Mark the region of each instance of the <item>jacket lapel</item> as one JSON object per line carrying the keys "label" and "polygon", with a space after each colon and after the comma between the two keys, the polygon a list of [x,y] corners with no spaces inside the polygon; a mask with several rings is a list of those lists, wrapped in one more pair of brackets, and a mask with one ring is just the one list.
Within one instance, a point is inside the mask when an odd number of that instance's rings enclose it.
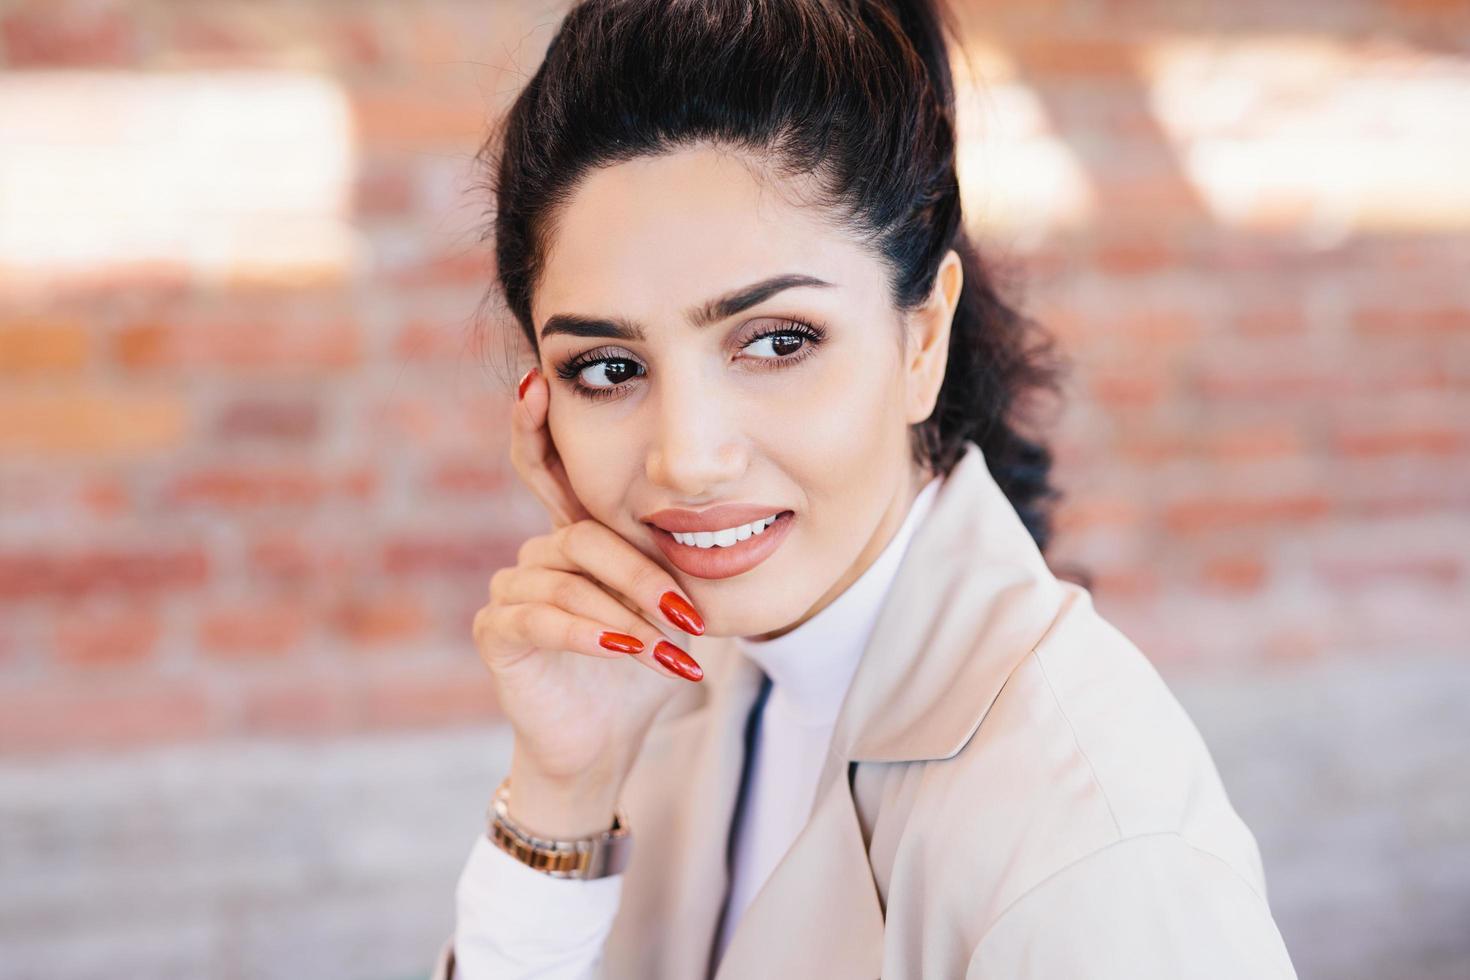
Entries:
{"label": "jacket lapel", "polygon": [[680,856],[680,863],[667,871],[673,878],[672,921],[656,924],[657,942],[664,943],[664,961],[660,976],[687,978],[708,977],[708,966],[728,886],[726,854],[745,756],[744,737],[745,721],[759,691],[763,673],[725,637],[693,637],[687,649],[706,670],[711,693],[704,720],[688,719],[695,724],[679,726],[683,734],[699,733],[703,740],[694,747],[690,761],[663,775],[679,789],[673,805],[681,811],[675,825],[684,838],[673,852]]}
{"label": "jacket lapel", "polygon": [[[755,980],[777,975],[873,978],[882,971],[884,904],[875,881],[851,786],[853,764],[909,762],[950,758],[974,735],[1015,665],[1032,650],[1059,613],[1065,594],[1023,523],[989,471],[979,446],[972,441],[941,485],[929,513],[910,541],[841,707],[809,820],[741,917],[714,980]],[[704,804],[708,831],[728,834],[742,754],[738,721],[719,740],[716,786],[701,785],[716,798]],[[698,901],[698,941],[710,943],[727,881],[722,848],[708,848],[692,886],[718,891]],[[726,660],[746,662],[731,642]],[[747,709],[755,692],[743,689],[742,703]],[[671,976],[705,976],[702,968]]]}

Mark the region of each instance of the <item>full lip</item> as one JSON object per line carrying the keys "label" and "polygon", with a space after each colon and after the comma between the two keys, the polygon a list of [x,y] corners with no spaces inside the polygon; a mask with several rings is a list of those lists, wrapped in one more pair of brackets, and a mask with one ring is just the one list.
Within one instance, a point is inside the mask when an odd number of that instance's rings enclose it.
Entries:
{"label": "full lip", "polygon": [[702,531],[710,532],[737,527],[760,519],[785,513],[789,509],[773,505],[729,503],[708,508],[702,511],[694,511],[677,508],[668,508],[643,516],[641,521],[660,530],[683,533]]}
{"label": "full lip", "polygon": [[678,543],[670,532],[650,523],[656,545],[670,563],[685,574],[702,579],[725,579],[747,572],[764,562],[778,549],[792,529],[796,514],[790,510],[780,511],[780,516],[759,535],[754,535],[729,547],[702,548]]}

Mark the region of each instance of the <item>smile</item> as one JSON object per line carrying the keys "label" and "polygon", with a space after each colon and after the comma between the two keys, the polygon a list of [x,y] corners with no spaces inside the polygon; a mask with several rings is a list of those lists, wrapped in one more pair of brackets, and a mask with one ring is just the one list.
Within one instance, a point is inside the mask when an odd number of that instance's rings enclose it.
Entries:
{"label": "smile", "polygon": [[686,533],[670,532],[677,542],[684,545],[705,548],[717,547],[728,548],[755,535],[762,533],[769,525],[775,521],[779,514],[773,514],[768,517],[732,528],[710,531],[690,532]]}
{"label": "smile", "polygon": [[762,562],[778,548],[793,525],[795,513],[788,510],[745,524],[715,531],[671,532],[651,524],[647,525],[654,535],[657,545],[673,565],[690,575],[707,579],[721,579],[735,576],[749,570]]}

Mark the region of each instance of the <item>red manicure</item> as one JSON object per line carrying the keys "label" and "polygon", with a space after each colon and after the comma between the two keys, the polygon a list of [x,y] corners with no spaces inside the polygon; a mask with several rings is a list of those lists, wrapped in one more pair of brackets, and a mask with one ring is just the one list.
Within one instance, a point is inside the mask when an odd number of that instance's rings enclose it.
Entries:
{"label": "red manicure", "polygon": [[525,392],[534,376],[536,375],[538,368],[532,366],[523,376],[518,385],[518,389],[517,400],[523,399]]}
{"label": "red manicure", "polygon": [[662,665],[685,679],[696,682],[702,679],[703,671],[699,664],[683,650],[665,640],[661,640],[654,648],[653,657]]}
{"label": "red manicure", "polygon": [[659,601],[659,608],[671,622],[685,632],[696,635],[703,634],[705,627],[702,619],[690,603],[673,590],[664,592]]}
{"label": "red manicure", "polygon": [[628,634],[612,631],[604,631],[600,634],[599,642],[602,647],[619,652],[634,654],[642,651],[644,644],[639,638]]}

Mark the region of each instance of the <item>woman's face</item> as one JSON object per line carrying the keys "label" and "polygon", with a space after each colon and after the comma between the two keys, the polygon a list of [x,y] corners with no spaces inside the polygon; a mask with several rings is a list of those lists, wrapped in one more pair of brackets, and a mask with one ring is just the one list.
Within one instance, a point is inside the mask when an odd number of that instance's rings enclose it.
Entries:
{"label": "woman's face", "polygon": [[[548,427],[573,489],[588,511],[669,571],[703,616],[710,635],[774,636],[795,627],[825,606],[867,568],[898,527],[927,475],[909,461],[908,427],[928,417],[938,393],[959,274],[957,256],[949,255],[927,312],[901,318],[888,299],[884,267],[846,235],[819,222],[817,212],[764,185],[734,156],[703,146],[656,158],[641,158],[592,172],[560,215],[531,311],[550,392]],[[779,521],[729,548],[682,544],[654,524],[673,525],[666,508],[701,512],[720,504],[755,505],[753,513],[701,522],[723,529],[781,512]],[[751,289],[776,277],[802,277],[793,282]]]}

